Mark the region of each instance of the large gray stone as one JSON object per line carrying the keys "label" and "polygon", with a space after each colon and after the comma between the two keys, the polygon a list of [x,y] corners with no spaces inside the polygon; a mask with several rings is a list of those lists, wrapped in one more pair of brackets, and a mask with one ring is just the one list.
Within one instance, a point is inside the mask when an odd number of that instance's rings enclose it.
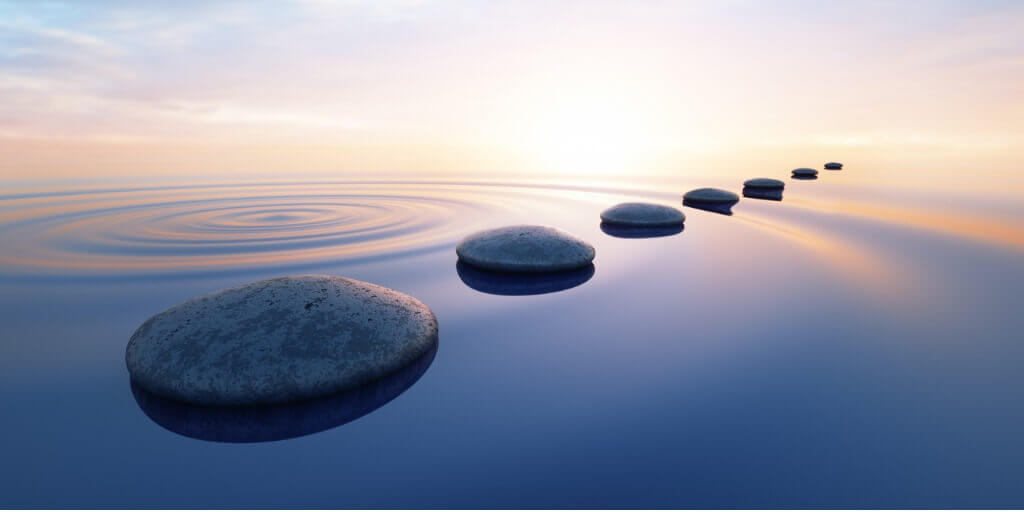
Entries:
{"label": "large gray stone", "polygon": [[757,189],[784,189],[785,183],[780,180],[768,178],[753,178],[744,182],[744,186]]}
{"label": "large gray stone", "polygon": [[687,192],[684,196],[684,202],[705,203],[731,203],[739,201],[739,196],[732,192],[715,188],[699,188]]}
{"label": "large gray stone", "polygon": [[834,162],[829,162],[824,164],[824,168],[827,170],[840,170],[844,167],[842,163]]}
{"label": "large gray stone", "polygon": [[236,287],[186,301],[150,318],[133,333],[126,351],[126,362],[132,380],[145,389],[163,397],[204,405],[249,405],[278,403],[329,395],[379,379],[408,365],[436,345],[438,336],[437,322],[429,307],[412,297],[381,286],[341,277],[307,275],[272,279]]}
{"label": "large gray stone", "polygon": [[631,202],[633,203],[621,203],[603,211],[600,216],[603,222],[627,226],[649,227],[680,226],[685,222],[685,215],[679,209],[656,204]]}
{"label": "large gray stone", "polygon": [[551,227],[528,225],[517,225],[482,231],[469,235],[458,244],[456,251],[460,261],[487,270],[507,272],[546,272],[576,269],[589,265],[595,257],[595,250],[590,244],[568,233]]}
{"label": "large gray stone", "polygon": [[437,344],[407,366],[379,379],[344,391],[313,399],[291,402],[243,406],[217,406],[189,404],[155,395],[132,381],[130,389],[143,413],[157,424],[173,432],[190,437],[209,441],[239,443],[264,442],[299,437],[339,426],[371,413],[406,391],[426,372],[436,354]]}
{"label": "large gray stone", "polygon": [[809,168],[797,168],[792,170],[792,175],[796,177],[808,177],[817,176],[818,172],[817,170]]}

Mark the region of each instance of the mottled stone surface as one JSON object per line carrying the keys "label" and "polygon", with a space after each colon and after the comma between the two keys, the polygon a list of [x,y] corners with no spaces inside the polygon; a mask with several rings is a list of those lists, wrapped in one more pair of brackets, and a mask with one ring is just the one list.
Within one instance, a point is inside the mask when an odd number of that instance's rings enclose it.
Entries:
{"label": "mottled stone surface", "polygon": [[687,192],[684,196],[684,202],[709,203],[730,203],[739,201],[739,196],[732,192],[715,188],[699,188]]}
{"label": "mottled stone surface", "polygon": [[817,170],[809,168],[797,168],[792,170],[792,176],[807,177],[815,176],[819,173]]}
{"label": "mottled stone surface", "polygon": [[632,202],[618,204],[602,212],[600,216],[603,222],[617,225],[647,227],[674,226],[682,225],[686,219],[684,213],[675,208],[657,204]]}
{"label": "mottled stone surface", "polygon": [[746,187],[758,189],[784,189],[785,185],[784,181],[770,178],[753,178],[744,182],[744,186]]}
{"label": "mottled stone surface", "polygon": [[460,261],[487,270],[507,272],[546,272],[576,269],[589,265],[595,257],[595,250],[590,244],[568,233],[551,227],[528,225],[518,225],[482,231],[468,236],[458,244],[456,251]]}
{"label": "mottled stone surface", "polygon": [[195,404],[216,405],[246,405],[279,403],[323,396],[359,386],[392,373],[420,357],[437,343],[437,322],[431,310],[420,301],[399,292],[368,283],[340,277],[307,275],[264,280],[195,298],[153,316],[139,327],[129,341],[125,358],[132,381],[154,394]]}
{"label": "mottled stone surface", "polygon": [[370,413],[383,406],[407,390],[427,371],[437,352],[437,343],[425,354],[393,373],[363,385],[314,399],[273,404],[242,406],[223,406],[195,405],[158,396],[142,388],[135,382],[131,382],[131,391],[138,405],[151,420],[170,431],[186,436],[207,441],[238,443],[264,442],[298,437],[340,426]]}
{"label": "mottled stone surface", "polygon": [[824,164],[824,168],[827,170],[840,170],[844,167],[842,163],[834,162],[829,162]]}

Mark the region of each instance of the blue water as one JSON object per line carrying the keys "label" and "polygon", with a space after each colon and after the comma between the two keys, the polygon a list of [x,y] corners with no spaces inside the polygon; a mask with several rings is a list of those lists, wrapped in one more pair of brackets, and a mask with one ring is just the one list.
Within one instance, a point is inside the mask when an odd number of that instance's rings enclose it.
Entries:
{"label": "blue water", "polygon": [[[1024,321],[1019,294],[1024,287],[1024,208],[1020,197],[885,188],[854,182],[852,168],[811,181],[788,181],[782,201],[743,198],[727,215],[681,206],[684,191],[709,184],[741,191],[735,179],[617,184],[414,182],[221,183],[181,187],[29,188],[0,193],[0,410],[4,411],[0,432],[0,507],[422,508],[895,507],[1024,507]],[[429,304],[440,322],[440,344],[433,358],[391,384],[321,405],[299,421],[289,413],[211,419],[170,408],[146,410],[133,393],[123,359],[127,338],[146,318],[190,297],[249,281],[296,272],[344,275],[401,290]],[[549,281],[505,281],[457,267],[454,245],[471,231],[513,223],[556,225],[595,244],[595,267]],[[631,199],[682,207],[687,216],[685,230],[648,236],[602,230],[598,215],[607,206]],[[268,432],[245,422],[276,421],[271,442],[257,439]]]}

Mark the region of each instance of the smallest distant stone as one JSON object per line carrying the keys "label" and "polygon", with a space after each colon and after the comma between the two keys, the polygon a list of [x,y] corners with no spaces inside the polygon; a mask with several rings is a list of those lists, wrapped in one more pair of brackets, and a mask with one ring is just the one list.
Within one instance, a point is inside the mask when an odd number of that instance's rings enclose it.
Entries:
{"label": "smallest distant stone", "polygon": [[792,170],[792,175],[799,177],[810,177],[817,176],[818,172],[817,170],[809,168],[797,168]]}
{"label": "smallest distant stone", "polygon": [[842,163],[834,162],[829,162],[824,164],[824,168],[827,170],[840,170],[844,167]]}
{"label": "smallest distant stone", "polygon": [[654,227],[681,226],[685,220],[685,215],[676,208],[656,204],[632,202],[634,203],[621,203],[605,210],[600,215],[603,222],[611,224],[626,226]]}
{"label": "smallest distant stone", "polygon": [[684,196],[684,202],[705,203],[730,203],[739,201],[739,196],[732,192],[720,189],[712,188],[699,188],[687,192]]}
{"label": "smallest distant stone", "polygon": [[744,182],[745,187],[761,189],[784,189],[785,183],[780,180],[768,178],[753,178],[755,179],[750,179]]}

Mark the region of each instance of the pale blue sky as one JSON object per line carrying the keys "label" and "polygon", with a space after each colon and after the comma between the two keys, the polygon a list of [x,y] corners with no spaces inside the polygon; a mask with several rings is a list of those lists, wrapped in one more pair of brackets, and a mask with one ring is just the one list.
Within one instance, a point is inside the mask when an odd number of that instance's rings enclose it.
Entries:
{"label": "pale blue sky", "polygon": [[960,170],[975,164],[1014,170],[1024,143],[1024,2],[544,2],[354,1],[294,1],[150,2],[0,2],[0,175],[18,175],[29,170],[54,174],[153,172],[205,172],[212,163],[222,170],[273,169],[482,172],[670,172],[699,161],[735,166],[757,156],[769,160],[794,151],[849,155],[882,166],[923,159]]}

